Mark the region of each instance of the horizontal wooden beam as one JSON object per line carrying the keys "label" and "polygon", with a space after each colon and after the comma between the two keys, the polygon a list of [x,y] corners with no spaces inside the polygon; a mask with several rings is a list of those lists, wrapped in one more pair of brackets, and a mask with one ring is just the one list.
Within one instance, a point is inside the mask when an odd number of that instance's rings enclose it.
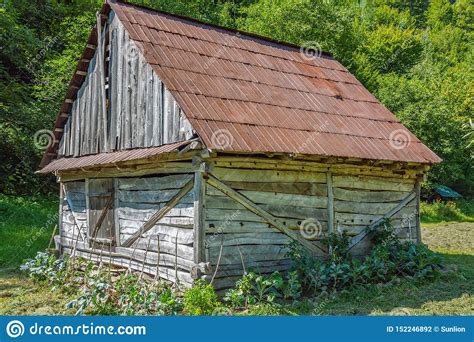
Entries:
{"label": "horizontal wooden beam", "polygon": [[190,165],[186,166],[170,165],[171,164],[178,164],[176,163],[166,163],[160,164],[155,162],[151,162],[148,164],[123,165],[119,162],[116,166],[110,165],[101,167],[77,169],[59,171],[61,181],[70,181],[79,180],[87,178],[118,177],[138,177],[148,175],[168,173],[193,173],[197,168]]}

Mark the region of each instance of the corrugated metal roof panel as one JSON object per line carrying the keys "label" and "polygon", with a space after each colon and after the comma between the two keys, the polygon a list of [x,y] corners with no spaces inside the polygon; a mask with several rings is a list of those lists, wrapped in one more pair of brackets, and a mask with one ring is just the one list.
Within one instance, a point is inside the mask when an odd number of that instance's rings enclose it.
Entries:
{"label": "corrugated metal roof panel", "polygon": [[113,164],[125,161],[144,159],[165,153],[172,152],[190,143],[190,141],[183,141],[175,143],[163,145],[158,147],[144,148],[120,151],[108,153],[69,158],[61,158],[51,162],[38,172],[43,174],[52,172],[77,169],[97,166],[101,166],[109,164]]}

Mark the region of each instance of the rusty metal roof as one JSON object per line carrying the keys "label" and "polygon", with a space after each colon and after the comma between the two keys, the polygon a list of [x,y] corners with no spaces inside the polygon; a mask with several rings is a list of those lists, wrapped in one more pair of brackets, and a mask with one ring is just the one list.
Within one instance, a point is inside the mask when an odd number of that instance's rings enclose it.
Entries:
{"label": "rusty metal roof", "polygon": [[172,93],[206,146],[212,149],[233,152],[280,152],[429,163],[439,162],[440,158],[424,145],[343,66],[331,57],[324,55],[311,57],[305,54],[297,47],[222,28],[124,3],[112,3],[111,6],[148,61]]}
{"label": "rusty metal roof", "polygon": [[158,147],[142,148],[106,153],[103,153],[78,157],[62,158],[55,160],[50,163],[38,172],[44,174],[52,172],[85,168],[97,166],[115,165],[118,163],[133,160],[142,160],[166,153],[173,152],[191,143],[191,141],[183,141],[164,145]]}
{"label": "rusty metal roof", "polygon": [[[113,9],[129,34],[165,85],[171,92],[205,145],[212,150],[231,152],[297,153],[315,155],[426,163],[436,163],[442,160],[422,143],[342,65],[329,55],[309,56],[296,46],[229,29],[224,28],[126,3],[116,2],[107,2],[100,11],[106,15]],[[84,79],[76,75],[67,96],[74,96],[73,92]],[[87,43],[94,44],[97,35],[94,29]],[[64,117],[57,120],[56,127],[62,127],[66,121]],[[87,70],[87,65],[78,64],[78,70]],[[90,54],[94,51],[86,49],[83,54]],[[54,145],[48,152],[54,155]],[[46,153],[43,164],[48,160]],[[69,108],[62,108],[63,113]]]}

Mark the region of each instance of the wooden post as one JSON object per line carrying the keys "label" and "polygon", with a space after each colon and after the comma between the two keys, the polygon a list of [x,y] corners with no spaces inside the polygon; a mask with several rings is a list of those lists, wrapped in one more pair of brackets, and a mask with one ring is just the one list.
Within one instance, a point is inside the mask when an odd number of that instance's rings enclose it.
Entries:
{"label": "wooden post", "polygon": [[193,191],[194,195],[194,242],[193,246],[194,252],[194,263],[198,264],[205,261],[205,248],[204,244],[205,234],[205,191],[206,183],[203,178],[205,171],[205,163],[201,163],[201,167],[195,172],[194,181],[194,187]]}
{"label": "wooden post", "polygon": [[155,281],[156,281],[160,278],[159,274],[160,262],[160,236],[161,235],[157,234],[157,263],[156,270]]}
{"label": "wooden post", "polygon": [[328,229],[329,233],[333,233],[335,232],[334,219],[334,200],[333,189],[332,178],[332,174],[331,172],[327,172],[327,198],[328,204],[327,202],[328,212]]}
{"label": "wooden post", "polygon": [[114,198],[114,209],[113,207],[114,213],[114,221],[115,241],[115,246],[120,246],[120,224],[118,212],[119,208],[119,198],[118,194],[119,188],[119,182],[118,178],[114,178],[113,194]]}
{"label": "wooden post", "polygon": [[[415,183],[415,188],[416,200],[415,198],[416,204],[416,219],[415,223],[416,231],[416,242],[418,243],[422,243],[421,234],[420,211],[420,204],[421,184],[421,179],[422,178],[418,177]],[[412,238],[410,235],[410,239]]]}
{"label": "wooden post", "polygon": [[89,180],[87,177],[85,180],[85,193],[86,209],[85,207],[86,213],[86,227],[87,241],[88,239],[89,246],[91,246],[90,235],[90,208],[89,189]]}
{"label": "wooden post", "polygon": [[60,198],[59,203],[59,215],[58,219],[59,239],[60,242],[59,247],[59,255],[62,255],[63,251],[62,250],[62,246],[63,242],[62,241],[63,221],[63,211],[64,191],[64,186],[62,182],[60,182],[59,185]]}

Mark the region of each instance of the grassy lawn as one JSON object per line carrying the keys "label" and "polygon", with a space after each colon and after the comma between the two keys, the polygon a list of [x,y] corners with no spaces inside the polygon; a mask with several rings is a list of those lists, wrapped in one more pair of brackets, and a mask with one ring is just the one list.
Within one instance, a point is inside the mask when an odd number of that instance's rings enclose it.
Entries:
{"label": "grassy lawn", "polygon": [[[419,282],[407,279],[391,285],[376,285],[344,292],[334,296],[302,301],[296,305],[288,305],[280,308],[261,306],[238,314],[246,315],[277,314],[299,315],[303,314],[332,315],[474,315],[474,225],[470,211],[469,215],[463,214],[466,222],[443,222],[433,223],[436,213],[424,220],[430,222],[422,224],[422,239],[430,248],[443,254],[452,272],[447,272],[434,282]],[[0,315],[40,315],[71,314],[65,308],[65,304],[72,298],[67,294],[34,284],[18,272],[18,267],[24,259],[34,256],[37,250],[41,250],[47,247],[54,227],[57,222],[57,202],[53,200],[17,198],[8,198],[0,195]]]}

